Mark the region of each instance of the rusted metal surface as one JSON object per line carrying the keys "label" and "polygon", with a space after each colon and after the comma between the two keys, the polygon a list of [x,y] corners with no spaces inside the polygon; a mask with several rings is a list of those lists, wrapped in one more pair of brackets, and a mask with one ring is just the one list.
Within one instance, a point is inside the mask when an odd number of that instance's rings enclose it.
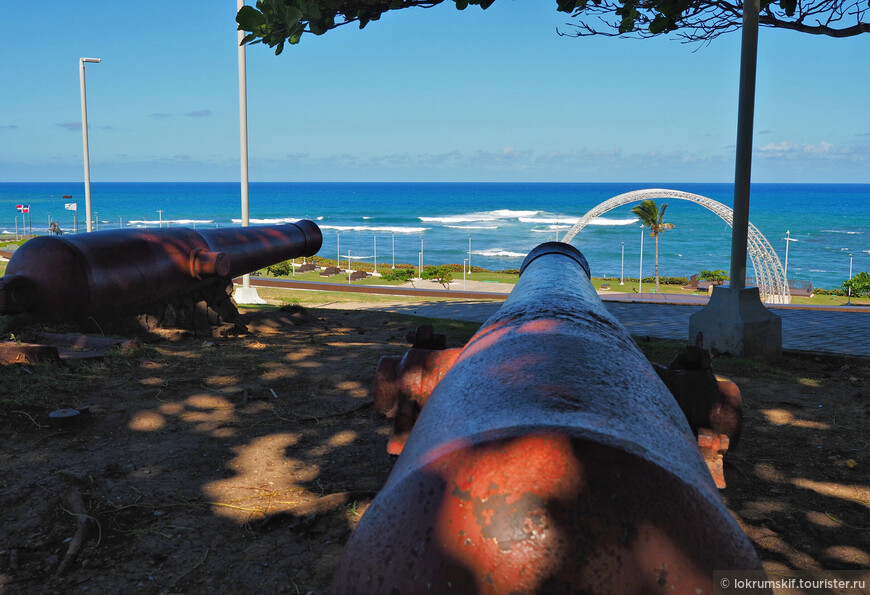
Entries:
{"label": "rusted metal surface", "polygon": [[715,484],[717,488],[722,489],[726,487],[723,465],[723,453],[729,449],[730,441],[728,436],[724,434],[715,434],[710,429],[704,428],[700,428],[697,434],[698,445],[704,460],[707,465]]}
{"label": "rusted metal surface", "polygon": [[345,549],[332,585],[333,593],[408,593],[431,592],[482,593],[713,593],[713,570],[762,568],[749,541],[723,505],[682,411],[623,327],[606,311],[588,279],[588,268],[581,254],[566,244],[550,243],[537,247],[527,258],[518,284],[501,309],[473,337],[432,392],[386,484],[360,521]]}
{"label": "rusted metal surface", "polygon": [[315,255],[322,243],[321,231],[312,221],[300,221],[294,224],[255,227],[196,230],[184,228],[129,230],[115,230],[59,237],[40,237],[29,241],[16,250],[6,269],[6,276],[0,279],[0,313],[34,312],[63,316],[80,316],[138,303],[147,303],[187,293],[196,289],[204,280],[242,275],[290,258]]}
{"label": "rusted metal surface", "polygon": [[699,345],[688,346],[672,360],[668,366],[654,365],[656,371],[676,400],[697,439],[699,448],[716,486],[720,489],[726,488],[723,465],[723,452],[736,449],[742,426],[742,398],[738,386],[730,381],[717,379],[713,371],[711,352]]}
{"label": "rusted metal surface", "polygon": [[378,383],[375,392],[376,396],[376,409],[382,411],[387,400],[392,400],[393,405],[386,415],[393,418],[393,425],[388,442],[387,451],[394,455],[400,454],[421,411],[434,389],[453,365],[462,350],[458,348],[437,350],[411,348],[396,364],[392,387],[387,387],[386,379],[393,369],[393,360],[382,361],[385,368],[391,370],[382,372],[380,362],[376,376]]}

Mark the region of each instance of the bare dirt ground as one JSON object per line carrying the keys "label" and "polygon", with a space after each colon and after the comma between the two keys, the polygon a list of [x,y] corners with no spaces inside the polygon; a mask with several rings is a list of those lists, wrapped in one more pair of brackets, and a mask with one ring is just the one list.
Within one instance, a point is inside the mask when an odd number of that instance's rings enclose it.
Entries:
{"label": "bare dirt ground", "polygon": [[[417,324],[412,318],[369,312],[326,310],[248,312],[249,334],[224,340],[181,335],[101,360],[0,367],[0,593],[326,593],[343,545],[390,471],[392,461],[385,451],[389,425],[371,407],[371,386],[379,356],[405,352],[405,333]],[[728,485],[721,495],[751,538],[770,573],[799,569],[870,569],[870,364],[867,360],[795,355],[772,367],[733,360],[716,360],[717,371],[737,382],[743,393],[746,419],[739,449],[725,459]],[[47,413],[60,407],[90,408],[79,422],[61,428],[49,423]],[[462,346],[474,327],[443,321],[436,330],[448,333],[448,346]],[[678,342],[641,342],[655,360],[667,362],[679,348]],[[75,559],[66,558],[71,545],[82,547]]]}

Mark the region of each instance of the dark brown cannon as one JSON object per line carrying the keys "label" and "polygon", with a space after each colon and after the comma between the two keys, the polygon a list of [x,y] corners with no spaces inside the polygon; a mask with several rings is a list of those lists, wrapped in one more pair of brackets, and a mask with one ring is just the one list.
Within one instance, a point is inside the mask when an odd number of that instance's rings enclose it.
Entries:
{"label": "dark brown cannon", "polygon": [[0,314],[30,313],[66,317],[82,317],[139,304],[162,300],[193,291],[206,280],[231,277],[252,272],[284,260],[316,254],[322,243],[322,234],[314,222],[303,220],[293,224],[202,230],[184,228],[116,230],[58,237],[39,237],[26,242],[14,253],[0,282]]}
{"label": "dark brown cannon", "polygon": [[[522,266],[520,280],[502,308],[473,336],[431,392],[387,482],[364,515],[347,544],[332,584],[333,593],[713,593],[715,571],[762,569],[751,543],[724,506],[701,455],[684,413],[622,325],[609,314],[591,284],[587,262],[575,248],[563,243],[546,243],[531,251]],[[417,365],[444,371],[424,358]]]}

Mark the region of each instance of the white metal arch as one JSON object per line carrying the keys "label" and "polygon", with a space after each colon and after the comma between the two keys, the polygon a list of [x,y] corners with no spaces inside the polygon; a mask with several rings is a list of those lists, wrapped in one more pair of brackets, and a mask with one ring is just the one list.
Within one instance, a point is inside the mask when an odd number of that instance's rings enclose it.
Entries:
{"label": "white metal arch", "polygon": [[[751,260],[762,299],[765,303],[780,304],[787,304],[791,302],[789,287],[780,261],[772,247],[760,231],[750,221],[748,233],[748,254]],[[667,198],[685,200],[701,205],[711,211],[725,221],[729,226],[733,226],[733,210],[721,203],[706,197],[686,192],[664,189],[645,189],[625,193],[604,201],[589,211],[565,234],[562,241],[568,243],[591,221],[609,211],[629,203],[656,198]]]}

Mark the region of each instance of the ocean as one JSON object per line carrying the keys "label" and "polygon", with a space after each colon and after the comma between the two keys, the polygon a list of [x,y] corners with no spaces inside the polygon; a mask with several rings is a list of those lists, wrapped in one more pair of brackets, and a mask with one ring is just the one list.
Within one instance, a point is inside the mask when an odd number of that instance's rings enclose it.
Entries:
{"label": "ocean", "polygon": [[[526,254],[540,242],[561,238],[580,217],[601,202],[625,192],[647,188],[665,188],[699,194],[731,207],[733,201],[731,184],[522,183],[250,183],[250,219],[252,225],[288,222],[303,218],[314,220],[323,230],[324,241],[320,256],[372,261],[376,252],[378,265],[405,263],[426,265],[459,263],[470,257],[472,265],[496,270],[518,268]],[[848,278],[851,253],[853,273],[870,270],[870,185],[753,184],[749,219],[766,238],[785,264],[788,243],[788,279],[813,283],[815,287],[835,288]],[[238,183],[91,183],[91,193],[95,224],[100,229],[161,226],[222,227],[240,224],[240,188]],[[717,216],[700,205],[684,200],[658,199],[658,204],[668,203],[665,220],[676,226],[659,237],[659,271],[662,276],[689,276],[705,269],[730,269],[730,227]],[[70,183],[0,183],[0,240],[24,231],[24,216],[15,209],[18,204],[30,205],[26,230],[45,235],[54,220],[65,232],[84,231],[85,204],[83,182]],[[572,242],[587,258],[594,276],[638,276],[643,232],[643,276],[654,273],[654,243],[625,205],[607,213],[582,230]],[[77,211],[64,209],[67,203],[76,203]]]}

